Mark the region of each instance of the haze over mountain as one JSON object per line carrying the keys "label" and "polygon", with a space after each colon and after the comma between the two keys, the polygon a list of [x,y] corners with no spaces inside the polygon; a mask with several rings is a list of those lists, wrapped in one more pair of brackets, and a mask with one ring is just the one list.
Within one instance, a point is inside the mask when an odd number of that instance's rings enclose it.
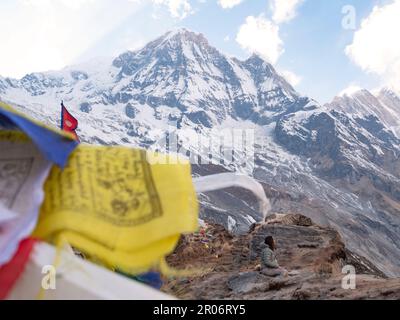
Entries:
{"label": "haze over mountain", "polygon": [[[192,139],[193,132],[206,137],[224,129],[255,129],[255,167],[243,167],[242,161],[194,166],[194,174],[206,174],[228,170],[235,170],[252,175],[262,183],[272,203],[274,213],[300,213],[310,217],[317,223],[332,226],[340,232],[349,249],[367,258],[389,276],[400,276],[400,142],[399,138],[400,98],[394,91],[383,90],[377,97],[364,90],[354,94],[335,98],[332,103],[322,106],[312,99],[301,95],[264,59],[254,54],[244,61],[226,56],[210,45],[203,35],[180,29],[163,35],[136,52],[128,51],[113,59],[100,60],[51,72],[29,74],[21,79],[0,78],[0,98],[32,116],[53,125],[59,124],[59,104],[62,99],[80,122],[78,134],[83,142],[149,147],[158,142],[173,124],[181,145],[195,154],[202,153]],[[201,196],[202,218],[225,225],[232,233],[241,234],[247,232],[251,224],[260,219],[260,215],[253,207],[251,198],[247,193],[230,190]]]}

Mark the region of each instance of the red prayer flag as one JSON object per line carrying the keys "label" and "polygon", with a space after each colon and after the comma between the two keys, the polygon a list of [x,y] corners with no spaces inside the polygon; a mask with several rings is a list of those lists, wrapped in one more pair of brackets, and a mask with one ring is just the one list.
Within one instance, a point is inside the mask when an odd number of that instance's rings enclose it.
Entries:
{"label": "red prayer flag", "polygon": [[77,129],[78,125],[78,120],[74,117],[71,115],[62,102],[61,105],[62,109],[61,114],[61,129],[74,135],[76,140],[79,141],[79,138],[75,130]]}
{"label": "red prayer flag", "polygon": [[24,270],[26,265],[29,260],[32,250],[34,246],[37,241],[31,237],[20,242],[18,250],[15,254],[13,258],[6,264],[0,267],[0,300],[5,299],[11,291],[14,285]]}

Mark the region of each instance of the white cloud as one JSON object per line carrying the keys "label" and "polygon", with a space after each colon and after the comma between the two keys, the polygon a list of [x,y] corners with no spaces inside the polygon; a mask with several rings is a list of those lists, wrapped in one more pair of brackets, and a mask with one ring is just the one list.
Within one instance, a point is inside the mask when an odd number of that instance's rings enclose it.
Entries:
{"label": "white cloud", "polygon": [[233,7],[238,5],[245,0],[218,0],[218,3],[222,8],[227,9],[233,8]]}
{"label": "white cloud", "polygon": [[59,69],[72,62],[78,57],[115,28],[136,10],[136,6],[124,0],[119,6],[115,6],[115,2],[111,0],[10,0],[5,0],[0,2],[0,19],[1,23],[0,36],[2,49],[0,53],[0,74],[4,76],[20,77],[29,72],[42,71],[54,69]]}
{"label": "white cloud", "polygon": [[280,72],[285,79],[294,87],[301,83],[302,79],[302,77],[292,72],[287,70],[284,70]]}
{"label": "white cloud", "polygon": [[[136,46],[138,42],[147,42],[149,35],[154,36],[162,30],[163,26],[155,26],[147,30],[130,32],[128,22],[130,17],[142,12],[151,16],[153,4],[176,18],[182,18],[191,12],[190,0],[118,0],[117,5],[115,0],[0,0],[0,37],[1,41],[0,60],[0,75],[19,78],[30,72],[35,72],[60,69],[67,65],[95,56],[113,54]],[[114,33],[112,47],[107,46],[104,41]],[[158,23],[167,26],[173,23],[166,19]],[[145,17],[140,16],[137,21],[144,21]]]}
{"label": "white cloud", "polygon": [[400,0],[394,0],[389,4],[382,6],[375,6],[370,15],[362,21],[361,26],[355,33],[352,43],[346,47],[345,52],[350,59],[356,64],[361,67],[364,71],[377,74],[381,76],[384,83],[390,85],[400,88],[400,42],[398,39],[398,35],[400,28]]}
{"label": "white cloud", "polygon": [[271,0],[270,5],[271,3],[271,8],[273,12],[273,16],[272,18],[274,22],[279,24],[285,22],[287,22],[291,20],[295,17],[297,13],[297,9],[303,1],[304,0]]}
{"label": "white cloud", "polygon": [[174,18],[183,19],[193,12],[192,7],[188,0],[150,0],[157,5],[163,5],[168,7],[169,11]]}
{"label": "white cloud", "polygon": [[242,48],[250,52],[259,54],[273,64],[275,64],[280,56],[284,52],[283,43],[279,35],[279,26],[276,25],[262,16],[256,17],[252,16],[248,16],[244,24],[240,26],[239,31],[236,37],[236,40]]}

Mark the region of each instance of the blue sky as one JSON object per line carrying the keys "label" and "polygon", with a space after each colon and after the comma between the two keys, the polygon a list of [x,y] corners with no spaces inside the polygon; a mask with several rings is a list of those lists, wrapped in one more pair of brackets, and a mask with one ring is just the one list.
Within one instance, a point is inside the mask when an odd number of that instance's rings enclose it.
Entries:
{"label": "blue sky", "polygon": [[[325,103],[347,87],[364,87],[372,90],[384,85],[397,86],[400,82],[400,47],[396,31],[400,29],[400,24],[393,25],[399,16],[400,0],[165,0],[2,0],[0,4],[0,38],[5,49],[0,51],[0,72],[2,76],[20,77],[29,72],[59,69],[67,65],[82,62],[100,56],[115,56],[124,51],[138,49],[149,41],[173,28],[184,27],[204,34],[212,45],[227,54],[244,59],[254,52],[261,54],[294,84],[297,90]],[[345,18],[349,26],[344,28],[341,21]],[[351,11],[343,13],[344,7]]]}

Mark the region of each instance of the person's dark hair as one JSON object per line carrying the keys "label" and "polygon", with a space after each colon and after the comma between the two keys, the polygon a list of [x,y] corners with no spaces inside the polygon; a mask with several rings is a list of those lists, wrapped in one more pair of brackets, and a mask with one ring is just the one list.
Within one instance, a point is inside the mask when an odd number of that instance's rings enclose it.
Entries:
{"label": "person's dark hair", "polygon": [[267,236],[265,239],[265,244],[268,245],[271,250],[274,250],[275,249],[274,244],[274,240],[272,236]]}

